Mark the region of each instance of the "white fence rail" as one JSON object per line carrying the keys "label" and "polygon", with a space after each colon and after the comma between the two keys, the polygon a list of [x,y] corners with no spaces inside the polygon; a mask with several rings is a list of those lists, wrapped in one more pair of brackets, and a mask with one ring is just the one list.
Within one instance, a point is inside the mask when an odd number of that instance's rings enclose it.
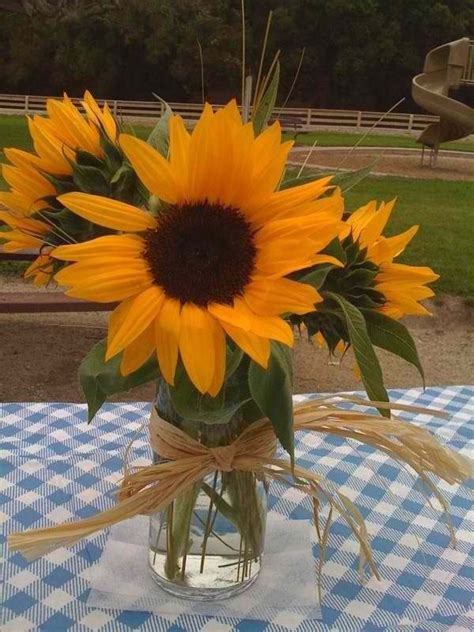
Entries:
{"label": "white fence rail", "polygon": [[[410,132],[422,131],[430,122],[438,121],[438,117],[423,114],[391,113],[384,116],[381,112],[349,110],[332,110],[309,108],[275,108],[274,117],[278,117],[284,129],[290,131],[310,131],[323,128],[329,129],[338,128],[367,129],[371,127],[382,117],[384,118],[377,125],[378,130]],[[126,121],[151,122],[159,117],[162,112],[163,106],[159,101],[141,101],[111,100],[107,100],[115,116]],[[46,99],[50,97],[31,95],[22,95],[0,94],[0,114],[22,115],[27,114],[43,114],[46,110]],[[202,109],[202,104],[178,103],[169,103],[174,112],[181,115],[187,122],[191,123],[197,119]],[[80,99],[72,98],[75,104],[80,105]],[[102,105],[104,100],[97,100]]]}

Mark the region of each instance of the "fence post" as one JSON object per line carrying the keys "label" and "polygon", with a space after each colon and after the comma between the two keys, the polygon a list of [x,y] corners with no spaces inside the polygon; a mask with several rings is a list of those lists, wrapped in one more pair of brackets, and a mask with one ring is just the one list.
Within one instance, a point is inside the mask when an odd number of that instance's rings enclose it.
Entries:
{"label": "fence post", "polygon": [[29,113],[29,95],[25,95],[24,104],[24,110],[26,115],[30,114]]}
{"label": "fence post", "polygon": [[409,115],[408,127],[408,131],[411,132],[413,127],[414,117],[414,115],[412,114]]}
{"label": "fence post", "polygon": [[114,100],[113,103],[113,113],[114,117],[117,117],[117,109],[118,103],[117,105],[117,100]]}
{"label": "fence post", "polygon": [[362,118],[362,112],[360,111],[358,111],[357,116],[357,129],[359,129],[361,128]]}
{"label": "fence post", "polygon": [[310,108],[307,109],[306,123],[306,127],[309,129],[311,126],[312,109]]}

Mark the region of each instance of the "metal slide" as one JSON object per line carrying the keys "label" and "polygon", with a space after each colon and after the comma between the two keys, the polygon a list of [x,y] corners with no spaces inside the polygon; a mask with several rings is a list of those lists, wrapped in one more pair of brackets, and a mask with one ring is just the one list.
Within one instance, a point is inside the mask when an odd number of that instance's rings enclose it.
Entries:
{"label": "metal slide", "polygon": [[474,108],[463,102],[449,96],[450,91],[456,90],[468,94],[470,90],[474,91],[474,41],[467,38],[462,38],[431,50],[426,56],[423,72],[412,79],[412,95],[415,102],[421,107],[432,114],[439,115],[440,121],[429,124],[416,141],[423,145],[422,162],[425,147],[431,148],[430,165],[435,165],[440,143],[461,139],[474,133]]}

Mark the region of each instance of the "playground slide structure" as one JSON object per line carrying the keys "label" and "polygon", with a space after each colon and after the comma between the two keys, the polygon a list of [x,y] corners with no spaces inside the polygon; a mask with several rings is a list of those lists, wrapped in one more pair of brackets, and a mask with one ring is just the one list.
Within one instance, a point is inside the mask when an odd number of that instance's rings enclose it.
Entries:
{"label": "playground slide structure", "polygon": [[423,72],[412,79],[412,95],[415,102],[421,107],[432,114],[440,116],[440,121],[429,124],[416,140],[423,145],[422,158],[423,163],[425,146],[430,148],[430,165],[435,166],[440,143],[461,139],[474,133],[474,108],[456,99],[449,96],[450,91],[462,89],[474,91],[474,41],[466,37],[443,45],[433,49],[426,55]]}

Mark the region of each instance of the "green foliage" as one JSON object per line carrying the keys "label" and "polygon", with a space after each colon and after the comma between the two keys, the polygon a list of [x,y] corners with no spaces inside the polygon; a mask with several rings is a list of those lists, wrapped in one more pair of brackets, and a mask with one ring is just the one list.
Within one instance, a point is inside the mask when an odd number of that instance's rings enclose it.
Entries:
{"label": "green foliage", "polygon": [[272,341],[271,352],[268,368],[264,369],[259,365],[251,361],[248,376],[250,392],[254,400],[264,415],[269,418],[280,442],[293,461],[294,453],[293,404],[292,405],[293,382],[291,350],[285,345]]}
{"label": "green foliage", "polygon": [[173,405],[179,416],[187,420],[207,424],[223,424],[228,422],[244,404],[250,401],[251,397],[248,388],[245,373],[235,373],[243,357],[242,350],[227,348],[226,379],[225,384],[216,397],[201,394],[195,387],[189,378],[182,364],[179,363],[176,371],[174,386],[168,387]]}
{"label": "green foliage", "polygon": [[164,108],[164,112],[149,135],[147,141],[152,146],[159,151],[159,153],[165,157],[168,155],[169,141],[169,121],[173,114],[172,110],[168,104],[162,99],[156,95],[154,95],[162,104]]}
{"label": "green foliage", "polygon": [[277,62],[271,79],[255,110],[252,115],[252,120],[254,131],[256,135],[260,134],[266,127],[273,112],[275,105],[279,86],[280,74],[280,64]]}
{"label": "green foliage", "polygon": [[[370,173],[375,163],[375,160],[369,165],[358,170],[336,173],[318,174],[318,177],[333,176],[330,184],[340,187],[342,192],[344,192],[353,187],[366,178]],[[286,176],[282,184],[281,189],[285,189],[304,184],[313,181],[315,177],[314,173],[298,178],[293,177],[291,170]]]}
{"label": "green foliage", "polygon": [[[75,3],[75,11],[41,15],[1,12],[0,37],[3,48],[0,82],[5,93],[61,94],[64,89],[77,96],[86,86],[99,96],[134,99],[149,98],[153,89],[170,101],[200,100],[201,84],[197,36],[203,47],[206,98],[222,101],[238,93],[240,73],[240,3],[233,0],[129,0],[118,3],[100,3],[100,11],[85,10],[89,2]],[[305,59],[293,99],[294,104],[321,107],[341,107],[385,110],[402,96],[410,94],[411,77],[421,70],[426,52],[439,44],[474,32],[474,11],[471,3],[464,0],[432,0],[385,2],[378,0],[339,0],[334,2],[318,0],[262,0],[246,3],[247,29],[247,58],[254,67],[246,68],[254,74],[269,9],[274,10],[267,59],[280,49],[283,61],[281,93],[285,95],[294,77],[302,46],[306,47]]]}
{"label": "green foliage", "polygon": [[401,323],[391,318],[380,312],[369,310],[361,310],[366,322],[367,330],[371,343],[396,355],[410,363],[417,368],[424,382],[424,372],[418,354],[414,340],[406,327]]}
{"label": "green foliage", "polygon": [[90,423],[107,398],[118,393],[126,392],[136,387],[158,379],[160,375],[155,356],[151,358],[141,367],[136,371],[125,377],[120,374],[121,353],[107,362],[105,361],[106,341],[104,340],[95,345],[82,361],[79,370],[80,383],[88,406],[88,419]]}
{"label": "green foliage", "polygon": [[[383,376],[381,367],[372,345],[367,329],[366,323],[363,314],[357,308],[342,297],[329,291],[326,296],[340,307],[347,329],[350,341],[357,364],[361,373],[361,377],[368,396],[372,401],[389,401],[388,395],[383,382]],[[390,413],[388,410],[380,409],[381,414],[390,418]]]}

